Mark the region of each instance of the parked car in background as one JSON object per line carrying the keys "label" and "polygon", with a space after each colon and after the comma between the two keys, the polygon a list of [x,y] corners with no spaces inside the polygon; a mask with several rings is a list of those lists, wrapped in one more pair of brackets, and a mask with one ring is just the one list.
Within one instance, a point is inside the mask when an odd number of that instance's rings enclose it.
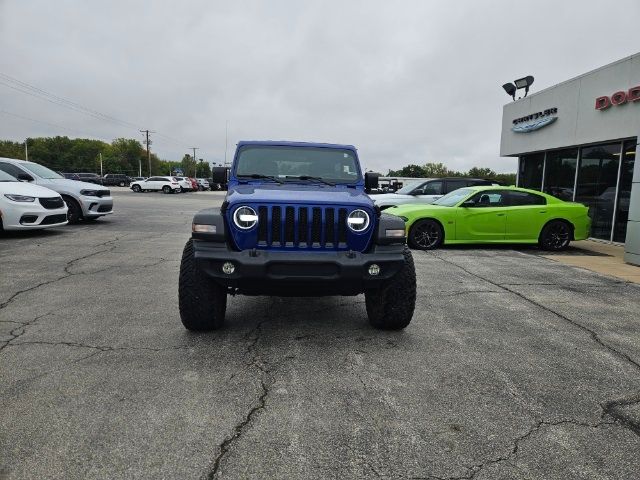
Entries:
{"label": "parked car in background", "polygon": [[413,248],[427,250],[436,248],[444,244],[505,243],[539,244],[544,250],[561,250],[566,248],[572,240],[582,240],[589,237],[591,224],[587,207],[578,203],[566,202],[547,194],[537,191],[514,187],[494,186],[461,188],[429,204],[421,205],[413,204],[391,207],[384,212],[395,215],[405,220],[408,245]]}
{"label": "parked car in background", "polygon": [[145,177],[140,176],[136,177],[131,177],[131,182],[138,181],[142,181],[147,179],[149,177]]}
{"label": "parked car in background", "polygon": [[195,178],[191,177],[187,177],[187,181],[188,179],[191,184],[191,187],[192,191],[197,191],[199,190],[199,186],[197,181]]}
{"label": "parked car in background", "polygon": [[61,175],[68,179],[75,180],[81,180],[81,179],[78,174],[74,173],[64,173],[65,172],[61,173]]}
{"label": "parked car in background", "polygon": [[418,179],[414,182],[408,183],[394,193],[380,194],[373,197],[375,203],[382,211],[392,206],[417,203],[426,204],[431,203],[444,195],[449,193],[457,189],[472,186],[481,186],[500,185],[496,182],[491,180],[483,179],[459,177],[451,177],[449,178]]}
{"label": "parked car in background", "polygon": [[145,180],[137,181],[131,183],[130,187],[135,193],[150,191],[162,191],[167,194],[170,193],[175,193],[181,191],[181,187],[177,177],[164,177],[157,176],[151,177]]}
{"label": "parked car in background", "polygon": [[5,172],[0,169],[0,230],[18,230],[51,228],[68,224],[67,215],[68,209],[61,196],[54,191],[47,188],[20,181],[15,177]]}
{"label": "parked car in background", "polygon": [[102,179],[102,184],[106,186],[114,186],[116,185],[122,187],[129,186],[131,182],[131,178],[124,174],[106,174]]}
{"label": "parked car in background", "polygon": [[184,177],[175,177],[179,183],[180,185],[180,190],[181,192],[190,191],[194,188],[188,178]]}
{"label": "parked car in background", "polygon": [[92,173],[75,173],[79,178],[79,180],[86,182],[93,183],[98,185],[102,185],[102,178],[100,175]]}
{"label": "parked car in background", "polygon": [[94,220],[102,216],[113,213],[113,200],[109,190],[99,187],[92,183],[67,179],[50,169],[34,162],[0,157],[0,169],[21,181],[27,182],[51,189],[60,194],[69,209],[67,214],[69,223],[75,223],[81,220]]}
{"label": "parked car in background", "polygon": [[210,185],[207,179],[201,178],[197,178],[198,188],[198,190],[202,191],[211,189],[210,188]]}

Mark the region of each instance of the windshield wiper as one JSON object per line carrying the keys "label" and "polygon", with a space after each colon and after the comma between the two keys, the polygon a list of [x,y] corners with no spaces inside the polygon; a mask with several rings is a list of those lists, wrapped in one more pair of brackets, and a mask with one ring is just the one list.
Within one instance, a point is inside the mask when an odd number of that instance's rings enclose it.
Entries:
{"label": "windshield wiper", "polygon": [[258,174],[247,174],[245,175],[237,175],[238,178],[243,178],[262,179],[266,179],[274,181],[280,184],[283,184],[284,182],[278,178],[274,176]]}
{"label": "windshield wiper", "polygon": [[293,178],[303,180],[315,180],[327,185],[331,186],[335,186],[335,184],[327,181],[322,178],[323,177],[318,177],[305,175],[295,176],[288,175],[284,177],[287,178]]}

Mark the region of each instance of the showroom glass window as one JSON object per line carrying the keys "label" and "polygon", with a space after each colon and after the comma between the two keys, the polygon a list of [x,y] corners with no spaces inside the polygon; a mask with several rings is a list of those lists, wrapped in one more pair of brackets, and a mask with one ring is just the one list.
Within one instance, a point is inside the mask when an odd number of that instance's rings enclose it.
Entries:
{"label": "showroom glass window", "polygon": [[545,171],[544,192],[565,201],[572,201],[573,199],[578,150],[577,148],[552,151],[547,152]]}
{"label": "showroom glass window", "polygon": [[620,170],[620,180],[618,189],[615,222],[613,236],[613,241],[618,242],[625,242],[626,233],[629,210],[632,181],[636,152],[636,146],[637,140],[635,140],[625,142],[621,159],[622,163]]}
{"label": "showroom glass window", "polygon": [[535,189],[540,190],[542,186],[542,180],[544,160],[544,153],[537,153],[535,154],[525,155],[520,158],[518,186],[525,188]]}
{"label": "showroom glass window", "polygon": [[582,203],[589,207],[589,214],[592,220],[591,236],[598,239],[610,240],[611,237],[619,160],[621,147],[621,143],[615,143],[586,147],[582,148],[577,181],[577,188],[575,201]]}

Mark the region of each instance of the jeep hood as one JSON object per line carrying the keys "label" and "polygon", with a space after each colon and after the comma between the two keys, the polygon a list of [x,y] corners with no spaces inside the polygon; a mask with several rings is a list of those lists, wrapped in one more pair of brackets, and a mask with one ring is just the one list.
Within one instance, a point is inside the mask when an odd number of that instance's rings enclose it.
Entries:
{"label": "jeep hood", "polygon": [[256,185],[248,184],[234,187],[228,192],[227,199],[231,206],[243,203],[288,204],[329,205],[349,205],[373,208],[373,202],[368,195],[359,190],[343,186],[333,186],[313,184],[306,185],[296,184],[264,184]]}

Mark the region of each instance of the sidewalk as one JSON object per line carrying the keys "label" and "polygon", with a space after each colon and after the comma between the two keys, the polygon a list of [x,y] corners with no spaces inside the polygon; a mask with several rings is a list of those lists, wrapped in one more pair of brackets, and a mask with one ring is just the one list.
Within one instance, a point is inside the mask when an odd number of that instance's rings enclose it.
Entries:
{"label": "sidewalk", "polygon": [[623,261],[624,250],[623,246],[610,244],[589,240],[573,242],[569,247],[571,254],[562,255],[564,254],[546,255],[545,257],[562,263],[590,270],[599,273],[620,278],[629,282],[640,283],[640,267],[627,264]]}

